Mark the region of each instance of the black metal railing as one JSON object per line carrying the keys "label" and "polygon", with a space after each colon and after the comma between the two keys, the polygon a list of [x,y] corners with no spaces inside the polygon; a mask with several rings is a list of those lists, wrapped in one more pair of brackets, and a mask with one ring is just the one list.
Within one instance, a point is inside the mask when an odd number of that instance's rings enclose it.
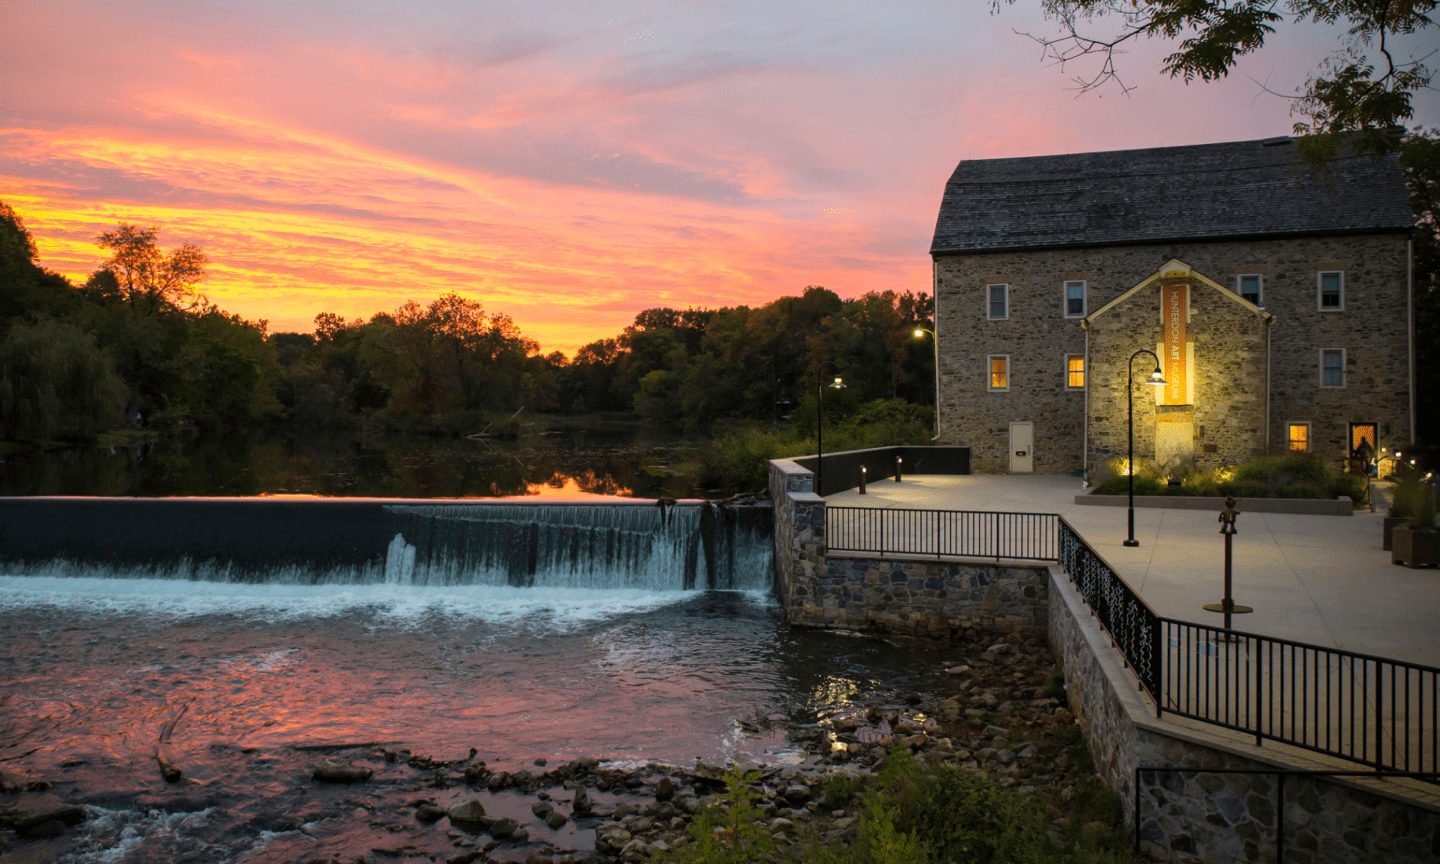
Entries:
{"label": "black metal railing", "polygon": [[1164,648],[1160,643],[1160,618],[1098,553],[1094,552],[1079,534],[1062,518],[1057,517],[1059,537],[1059,564],[1070,576],[1077,589],[1137,676],[1142,687],[1155,699],[1159,691]]}
{"label": "black metal railing", "polygon": [[831,551],[1057,561],[1156,705],[1157,718],[1166,712],[1253,735],[1257,745],[1269,739],[1369,766],[1377,770],[1440,773],[1440,668],[1159,616],[1064,519],[1054,514],[826,507],[826,540]]}
{"label": "black metal railing", "polygon": [[881,555],[896,554],[1055,561],[1058,553],[1056,528],[1059,518],[1056,514],[842,507],[826,506],[826,541],[828,550],[839,552],[869,552]]}
{"label": "black metal railing", "polygon": [[1161,619],[1165,649],[1161,710],[1254,735],[1257,746],[1266,738],[1386,770],[1440,773],[1440,669],[1387,658],[1170,619]]}

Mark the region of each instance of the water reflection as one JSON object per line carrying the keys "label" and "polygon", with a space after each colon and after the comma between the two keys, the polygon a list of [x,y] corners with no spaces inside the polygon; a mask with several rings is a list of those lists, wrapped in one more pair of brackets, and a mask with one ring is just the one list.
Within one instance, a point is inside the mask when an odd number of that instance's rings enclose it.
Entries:
{"label": "water reflection", "polygon": [[576,425],[511,442],[485,440],[400,437],[379,441],[360,441],[345,435],[314,433],[298,436],[271,431],[218,436],[191,442],[159,441],[128,447],[25,451],[0,459],[0,495],[173,496],[238,496],[296,494],[353,497],[577,497],[600,495],[687,497],[696,494],[689,479],[671,471],[682,449],[676,441],[647,438],[648,432],[632,424],[613,423],[599,429]]}

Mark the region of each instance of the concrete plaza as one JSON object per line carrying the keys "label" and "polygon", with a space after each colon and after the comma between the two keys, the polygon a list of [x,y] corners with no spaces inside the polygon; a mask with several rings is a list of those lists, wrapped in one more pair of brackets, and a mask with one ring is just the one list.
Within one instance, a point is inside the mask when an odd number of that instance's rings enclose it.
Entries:
{"label": "concrete plaza", "polygon": [[[1234,616],[1234,629],[1440,667],[1440,571],[1394,566],[1381,546],[1382,514],[1359,511],[1350,517],[1249,513],[1241,511],[1234,540],[1234,601],[1256,608],[1254,613]],[[1140,547],[1126,548],[1126,508],[1075,504],[1075,496],[1083,492],[1078,478],[1034,475],[914,475],[897,484],[893,479],[871,482],[864,496],[854,489],[825,497],[832,506],[1046,513],[1060,513],[1160,615],[1211,625],[1220,625],[1223,617],[1200,608],[1223,597],[1223,541],[1216,512],[1137,507],[1135,533]]]}

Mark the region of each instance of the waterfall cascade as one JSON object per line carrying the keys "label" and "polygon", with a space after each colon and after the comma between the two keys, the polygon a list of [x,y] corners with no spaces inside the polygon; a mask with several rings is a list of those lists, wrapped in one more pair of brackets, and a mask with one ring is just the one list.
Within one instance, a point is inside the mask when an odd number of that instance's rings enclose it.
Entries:
{"label": "waterfall cascade", "polygon": [[496,586],[666,591],[716,589],[769,591],[773,579],[772,511],[768,504],[739,506],[709,502],[657,503],[619,499],[565,503],[497,501],[438,502],[348,499],[271,500],[259,499],[8,499],[0,501],[0,574],[166,579],[202,582],[446,586]]}
{"label": "waterfall cascade", "polygon": [[429,585],[477,584],[608,589],[686,590],[697,589],[768,590],[771,585],[773,556],[769,507],[720,507],[706,502],[695,505],[550,504],[404,505],[390,507],[397,531],[386,554],[386,582]]}

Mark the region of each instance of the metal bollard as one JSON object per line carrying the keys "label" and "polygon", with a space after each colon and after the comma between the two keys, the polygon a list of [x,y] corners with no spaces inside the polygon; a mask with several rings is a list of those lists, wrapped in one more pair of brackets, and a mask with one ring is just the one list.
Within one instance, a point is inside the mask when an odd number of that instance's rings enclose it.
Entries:
{"label": "metal bollard", "polygon": [[902,482],[902,457],[898,456],[895,459],[895,482]]}
{"label": "metal bollard", "polygon": [[862,465],[860,469],[858,493],[862,495],[866,494],[866,477],[867,471],[866,467]]}

